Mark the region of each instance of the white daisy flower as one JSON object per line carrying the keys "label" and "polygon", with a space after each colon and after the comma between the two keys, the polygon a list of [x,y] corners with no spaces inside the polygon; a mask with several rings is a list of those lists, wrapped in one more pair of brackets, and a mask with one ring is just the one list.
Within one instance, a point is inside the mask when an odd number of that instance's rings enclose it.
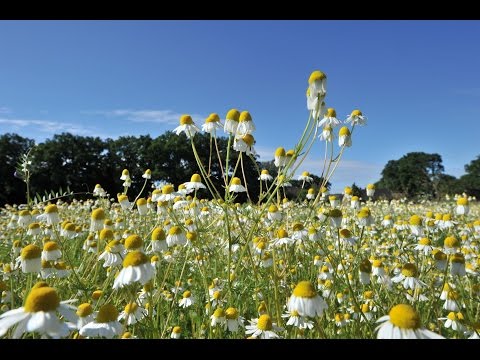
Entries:
{"label": "white daisy flower", "polygon": [[240,327],[244,327],[244,318],[240,316],[237,309],[232,307],[230,307],[225,311],[225,315],[227,327],[228,331],[233,332],[237,332],[239,328]]}
{"label": "white daisy flower", "polygon": [[13,331],[12,338],[19,338],[26,332],[34,332],[44,336],[55,338],[66,337],[70,331],[66,323],[58,318],[57,312],[69,321],[76,322],[75,307],[68,304],[76,300],[61,301],[56,290],[50,287],[45,282],[40,282],[33,287],[26,299],[24,307],[8,311],[0,315],[0,337],[3,337],[10,328],[15,326],[15,330]]}
{"label": "white daisy flower", "polygon": [[239,111],[235,109],[230,109],[232,110],[229,110],[226,116],[224,127],[224,131],[229,134],[232,135],[236,134],[239,123],[240,113]]}
{"label": "white daisy flower", "polygon": [[35,272],[39,273],[41,270],[41,260],[42,250],[37,245],[31,244],[24,247],[21,251],[20,256],[16,259],[18,267],[20,265],[23,273],[35,273]]}
{"label": "white daisy flower", "polygon": [[177,135],[180,135],[183,131],[187,137],[189,139],[193,137],[200,130],[194,123],[190,115],[182,115],[180,119],[180,125],[173,130]]}
{"label": "white daisy flower", "polygon": [[117,310],[111,303],[107,303],[100,308],[96,317],[95,321],[88,323],[81,328],[79,332],[80,335],[88,338],[97,337],[106,338],[110,339],[121,334],[123,329],[122,325],[117,319],[119,315]]}
{"label": "white daisy flower", "polygon": [[238,126],[236,132],[236,136],[241,137],[243,137],[248,134],[252,134],[255,130],[256,129],[251,116],[249,112],[247,111],[243,111],[240,113]]}
{"label": "white daisy flower", "polygon": [[377,320],[377,322],[384,322],[375,329],[378,331],[377,336],[378,339],[442,339],[444,338],[440,335],[421,327],[419,315],[411,305],[400,304],[395,306],[390,310],[389,315],[383,316]]}
{"label": "white daisy flower", "polygon": [[286,323],[287,326],[292,326],[296,327],[300,329],[311,329],[314,327],[314,323],[310,320],[300,315],[297,311],[292,311],[294,312],[288,312],[282,315],[283,318],[288,318],[288,320]]}
{"label": "white daisy flower", "polygon": [[125,306],[124,311],[121,312],[118,317],[118,321],[125,320],[127,325],[132,325],[143,319],[147,315],[147,311],[143,308],[134,302],[130,303],[129,303]]}
{"label": "white daisy flower", "polygon": [[276,323],[272,323],[271,317],[267,314],[263,314],[258,318],[254,318],[256,319],[249,320],[250,325],[246,325],[245,329],[246,334],[251,336],[255,338],[265,339],[269,339],[280,338],[280,336],[275,332],[280,332],[285,330],[282,328],[277,326]]}
{"label": "white daisy flower", "polygon": [[321,316],[328,307],[327,303],[316,292],[312,283],[308,281],[302,281],[297,284],[288,302],[287,306],[290,313],[296,311],[302,316],[310,317]]}
{"label": "white daisy flower", "polygon": [[365,125],[367,121],[367,117],[363,115],[361,111],[359,110],[353,110],[350,115],[349,115],[345,121],[346,123],[350,123],[353,125]]}
{"label": "white daisy flower", "polygon": [[336,118],[336,112],[334,108],[328,108],[327,111],[322,120],[319,121],[318,126],[318,127],[330,125],[332,128],[339,125],[340,121]]}
{"label": "white daisy flower", "polygon": [[222,124],[220,123],[220,119],[218,114],[214,113],[211,113],[207,118],[202,126],[202,131],[206,132],[213,136],[216,136],[216,130],[222,128]]}
{"label": "white daisy flower", "polygon": [[133,283],[138,282],[143,285],[149,281],[153,277],[155,273],[155,269],[150,263],[149,259],[143,252],[139,251],[133,251],[128,253],[125,257],[123,261],[123,268],[115,279],[113,285],[113,289],[117,289]]}
{"label": "white daisy flower", "polygon": [[241,182],[240,178],[236,177],[233,177],[231,181],[229,188],[228,186],[228,191],[231,192],[239,193],[240,192],[246,192],[246,188],[241,184]]}
{"label": "white daisy flower", "polygon": [[183,296],[181,300],[179,301],[179,305],[180,307],[185,308],[192,306],[195,302],[195,298],[191,293],[191,291],[187,290],[183,293]]}
{"label": "white daisy flower", "polygon": [[206,186],[202,183],[201,178],[202,177],[198,174],[192,174],[190,182],[189,182],[184,183],[184,184],[186,191],[187,194],[200,189],[206,189]]}

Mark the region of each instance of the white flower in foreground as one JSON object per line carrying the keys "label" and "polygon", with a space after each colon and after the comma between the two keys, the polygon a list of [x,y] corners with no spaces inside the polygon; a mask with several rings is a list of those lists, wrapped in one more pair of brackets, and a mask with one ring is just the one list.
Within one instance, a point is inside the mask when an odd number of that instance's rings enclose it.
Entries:
{"label": "white flower in foreground", "polygon": [[249,319],[250,325],[246,325],[246,334],[251,336],[255,338],[266,339],[270,339],[279,338],[279,335],[275,332],[279,332],[284,330],[283,328],[279,327],[274,323],[272,323],[271,317],[267,314],[263,314],[258,318],[250,320]]}
{"label": "white flower in foreground", "polygon": [[15,330],[12,335],[12,338],[20,338],[25,332],[34,332],[44,336],[55,338],[66,337],[69,333],[69,329],[66,323],[58,318],[57,312],[69,321],[76,322],[75,307],[68,304],[76,300],[61,301],[56,290],[50,287],[44,282],[39,282],[33,287],[28,296],[23,307],[5,312],[4,314],[0,315],[0,337],[4,336],[9,329],[16,325]]}
{"label": "white flower in foreground", "polygon": [[224,127],[224,131],[230,135],[234,135],[236,132],[239,124],[240,112],[236,109],[232,109],[230,110],[229,110],[226,116]]}
{"label": "white flower in foreground", "polygon": [[421,327],[419,315],[411,305],[400,304],[395,306],[390,310],[389,315],[383,316],[376,321],[384,323],[379,325],[376,330],[378,331],[377,336],[378,339],[442,339],[444,338],[440,335]]}
{"label": "white flower in foreground", "polygon": [[39,273],[41,270],[41,260],[42,250],[37,245],[31,244],[24,247],[21,251],[20,256],[16,259],[17,265],[20,264],[23,273],[35,273],[35,272]]}
{"label": "white flower in foreground", "polygon": [[256,129],[252,119],[251,114],[247,111],[242,111],[240,114],[239,119],[239,123],[237,129],[236,134],[238,137],[242,137],[246,135],[247,134],[252,134],[255,129]]}
{"label": "white flower in foreground", "polygon": [[222,124],[220,123],[220,119],[218,114],[214,113],[211,113],[207,118],[202,126],[202,131],[206,132],[213,136],[216,136],[216,130],[222,128]]}
{"label": "white flower in foreground", "polygon": [[323,126],[331,126],[332,128],[339,125],[340,121],[336,118],[336,112],[334,108],[328,108],[326,113],[321,121],[319,121],[318,126],[318,127]]}
{"label": "white flower in foreground", "polygon": [[202,177],[198,174],[193,174],[191,177],[191,178],[190,182],[187,182],[183,185],[185,185],[186,191],[187,194],[200,189],[206,189],[206,186],[202,183],[201,178]]}
{"label": "white flower in foreground", "polygon": [[290,313],[296,311],[299,315],[309,317],[321,316],[328,307],[328,305],[321,296],[317,294],[314,287],[312,283],[308,281],[300,281],[295,288],[288,302],[287,306]]}
{"label": "white flower in foreground", "polygon": [[127,304],[124,309],[120,314],[117,319],[119,321],[123,319],[125,320],[127,325],[132,325],[141,320],[147,315],[147,310],[139,306],[134,302]]}
{"label": "white flower in foreground", "polygon": [[240,178],[236,177],[233,177],[231,181],[231,183],[229,187],[229,192],[236,192],[234,193],[242,192],[246,192],[246,188],[241,184],[241,182]]}
{"label": "white flower in foreground", "polygon": [[117,319],[118,317],[118,312],[114,306],[110,302],[100,307],[97,315],[96,320],[87,324],[80,329],[79,334],[82,336],[91,338],[92,337],[101,337],[110,339],[121,334],[123,327]]}
{"label": "white flower in foreground", "polygon": [[154,267],[150,263],[148,258],[142,251],[133,251],[128,253],[125,257],[123,261],[123,268],[115,279],[113,286],[113,289],[117,289],[122,287],[133,283],[138,282],[143,285],[149,281],[154,275],[155,271]]}
{"label": "white flower in foreground", "polygon": [[190,115],[182,115],[180,119],[180,125],[173,130],[177,135],[180,135],[183,131],[187,137],[189,139],[193,137],[199,130],[199,129],[194,123]]}

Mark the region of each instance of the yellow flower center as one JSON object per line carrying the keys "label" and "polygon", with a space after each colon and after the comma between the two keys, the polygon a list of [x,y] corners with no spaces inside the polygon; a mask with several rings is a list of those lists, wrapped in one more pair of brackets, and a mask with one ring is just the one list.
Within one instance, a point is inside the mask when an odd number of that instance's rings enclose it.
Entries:
{"label": "yellow flower center", "polygon": [[337,115],[335,109],[333,108],[328,108],[326,113],[325,117],[331,117],[336,118]]}
{"label": "yellow flower center", "polygon": [[32,289],[27,297],[24,307],[26,312],[36,312],[41,311],[45,312],[54,311],[58,307],[60,303],[60,299],[55,289],[47,286]]}
{"label": "yellow flower center", "polygon": [[55,204],[51,204],[47,206],[46,206],[44,210],[45,213],[48,214],[54,213],[58,213],[58,208]]}
{"label": "yellow flower center", "polygon": [[235,177],[231,180],[231,184],[234,185],[241,185],[241,181],[240,178],[236,177]]}
{"label": "yellow flower center", "polygon": [[147,200],[144,198],[139,198],[136,203],[138,207],[139,206],[142,206],[147,204]]}
{"label": "yellow flower center", "polygon": [[105,213],[103,209],[102,208],[98,208],[94,210],[93,210],[91,215],[91,219],[94,220],[104,220],[105,218]]}
{"label": "yellow flower center", "polygon": [[425,238],[421,238],[419,241],[419,244],[422,245],[430,245],[430,243],[431,243],[429,239],[424,237]]}
{"label": "yellow flower center", "polygon": [[237,122],[239,121],[240,113],[237,109],[232,109],[228,111],[226,117],[227,120],[237,121]]}
{"label": "yellow flower center", "polygon": [[230,307],[225,311],[225,315],[226,319],[230,320],[234,320],[238,318],[238,310],[236,308]]}
{"label": "yellow flower center", "polygon": [[378,268],[383,267],[383,263],[382,260],[379,260],[377,259],[373,261],[373,267],[377,267]]}
{"label": "yellow flower center", "polygon": [[247,134],[243,136],[242,139],[248,146],[253,146],[254,142],[254,138],[251,134]]}
{"label": "yellow flower center", "polygon": [[138,235],[134,234],[132,234],[125,239],[125,248],[129,250],[137,249],[141,248],[143,244],[143,240]]}
{"label": "yellow flower center", "polygon": [[460,247],[460,243],[458,239],[457,239],[453,236],[448,236],[450,237],[446,237],[444,241],[444,246],[450,248],[456,247]]}
{"label": "yellow flower center", "polygon": [[225,317],[225,313],[223,309],[222,308],[218,308],[214,311],[213,315],[214,317],[219,318]]}
{"label": "yellow flower center", "polygon": [[25,246],[21,251],[21,258],[25,260],[30,259],[35,259],[40,257],[41,255],[42,249],[37,246],[33,244],[32,244]]}
{"label": "yellow flower center", "polygon": [[372,189],[376,189],[375,188],[374,184],[368,184],[367,187],[367,189],[374,190]]}
{"label": "yellow flower center", "polygon": [[43,247],[43,250],[46,251],[51,251],[58,250],[59,248],[57,243],[53,241],[48,241],[50,242],[45,243]]}
{"label": "yellow flower center", "polygon": [[297,297],[306,298],[312,298],[316,296],[317,294],[312,283],[309,281],[302,281],[298,283],[293,291],[293,295]]}
{"label": "yellow flower center", "polygon": [[158,227],[154,229],[151,236],[151,240],[155,241],[164,240],[165,240],[166,236],[164,230]]}
{"label": "yellow flower center", "polygon": [[180,334],[181,332],[181,327],[179,326],[175,326],[172,331],[172,332],[176,334]]}
{"label": "yellow flower center", "polygon": [[444,222],[445,221],[450,221],[451,219],[451,214],[444,214],[442,218]]}
{"label": "yellow flower center", "polygon": [[418,314],[412,306],[404,304],[400,304],[395,306],[390,310],[389,314],[390,318],[390,322],[396,326],[403,329],[418,329],[420,326],[420,318]]}
{"label": "yellow flower center", "polygon": [[217,290],[217,292],[216,290],[213,294],[213,299],[217,300],[221,298],[221,292]]}
{"label": "yellow flower center", "polygon": [[457,200],[457,205],[464,206],[468,205],[468,199],[464,197],[462,197]]}
{"label": "yellow flower center", "polygon": [[125,268],[129,266],[138,266],[146,263],[150,260],[148,258],[143,252],[139,251],[132,251],[134,252],[129,252],[125,257],[123,261],[123,267]]}
{"label": "yellow flower center", "polygon": [[422,219],[417,215],[412,215],[409,221],[410,225],[415,226],[420,226],[422,223]]}
{"label": "yellow flower center", "polygon": [[451,262],[455,263],[464,264],[465,264],[465,260],[464,255],[460,253],[455,253],[451,258]]}
{"label": "yellow flower center", "polygon": [[455,312],[450,312],[447,316],[447,318],[453,321],[457,320],[457,318]]}
{"label": "yellow flower center", "polygon": [[97,300],[102,296],[103,292],[102,290],[95,290],[92,294],[92,298],[93,300]]}
{"label": "yellow flower center", "polygon": [[273,330],[272,329],[273,327],[271,318],[269,315],[265,314],[264,314],[259,317],[257,325],[257,328],[263,331]]}
{"label": "yellow flower center", "polygon": [[110,229],[102,229],[100,232],[100,240],[110,240],[114,238],[114,234],[112,230]]}
{"label": "yellow flower center", "polygon": [[183,298],[190,298],[191,296],[191,291],[188,290],[183,293]]}
{"label": "yellow flower center", "polygon": [[340,128],[339,132],[339,136],[350,136],[351,134],[349,128],[346,126],[344,126]]}
{"label": "yellow flower center", "polygon": [[134,302],[127,304],[124,309],[125,313],[130,314],[134,313],[138,307],[138,305]]}
{"label": "yellow flower center", "polygon": [[[372,265],[368,259],[366,259],[361,262],[359,267],[361,272],[368,273],[368,274],[371,273],[372,269]],[[381,262],[380,263],[381,265]]]}
{"label": "yellow flower center", "polygon": [[40,224],[36,222],[29,224],[28,228],[32,230],[40,228]]}
{"label": "yellow flower center", "polygon": [[351,238],[352,234],[351,234],[350,230],[346,229],[341,229],[340,232],[340,236],[343,238]]}
{"label": "yellow flower center", "polygon": [[457,300],[459,298],[459,294],[455,291],[451,290],[453,291],[449,291],[447,294],[448,299],[453,300]]}
{"label": "yellow flower center", "polygon": [[353,110],[351,113],[351,115],[352,117],[357,116],[362,116],[362,112],[360,110],[356,109],[357,110]]}
{"label": "yellow flower center", "polygon": [[79,317],[84,317],[89,315],[93,313],[93,308],[90,303],[83,303],[78,306],[76,313]]}
{"label": "yellow flower center", "polygon": [[401,273],[406,277],[414,277],[417,275],[418,271],[416,266],[412,263],[406,263],[402,268],[402,269]]}
{"label": "yellow flower center", "polygon": [[434,259],[438,261],[446,260],[447,259],[447,255],[441,251],[437,250],[438,251],[434,252]]}
{"label": "yellow flower center", "polygon": [[252,119],[251,114],[247,111],[242,111],[239,117],[239,121],[241,122],[252,121]]}
{"label": "yellow flower center", "polygon": [[365,291],[364,294],[364,298],[367,299],[372,299],[374,294],[373,291]]}
{"label": "yellow flower center", "polygon": [[180,118],[180,125],[189,125],[193,124],[193,121],[190,115],[182,115]]}
{"label": "yellow flower center", "polygon": [[171,235],[178,235],[182,233],[182,229],[178,226],[173,226],[169,229],[168,234]]}
{"label": "yellow flower center", "polygon": [[277,232],[277,237],[280,239],[289,237],[288,236],[288,234],[286,230],[284,229],[279,229]]}
{"label": "yellow flower center", "polygon": [[275,152],[275,157],[285,157],[286,155],[285,149],[282,147],[278,147]]}
{"label": "yellow flower center", "polygon": [[125,201],[128,201],[128,197],[126,195],[122,194],[123,195],[120,195],[116,198],[118,198],[118,202],[121,203]]}
{"label": "yellow flower center", "polygon": [[338,218],[342,217],[342,213],[340,209],[334,209],[330,210],[330,211],[328,215],[333,218]]}
{"label": "yellow flower center", "polygon": [[326,79],[326,75],[321,71],[318,70],[314,71],[313,71],[310,76],[308,81],[310,85],[311,84],[315,82],[315,81],[322,80]]}
{"label": "yellow flower center", "polygon": [[106,323],[116,321],[119,315],[117,309],[110,303],[106,303],[108,304],[103,305],[99,310],[96,320],[97,323]]}

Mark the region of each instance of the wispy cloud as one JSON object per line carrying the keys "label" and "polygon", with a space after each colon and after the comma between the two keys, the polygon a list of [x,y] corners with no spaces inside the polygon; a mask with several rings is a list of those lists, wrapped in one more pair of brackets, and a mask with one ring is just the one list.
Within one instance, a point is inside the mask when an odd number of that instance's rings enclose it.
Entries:
{"label": "wispy cloud", "polygon": [[[129,121],[136,122],[149,122],[161,124],[172,125],[177,124],[182,114],[171,110],[164,110],[146,109],[142,110],[122,109],[115,109],[117,110],[99,111],[84,111],[81,113],[87,114],[102,115],[108,117],[113,117],[122,118]],[[194,120],[198,123],[203,122],[204,116],[197,114],[190,114]]]}
{"label": "wispy cloud", "polygon": [[0,106],[0,114],[8,114],[12,113],[12,109],[8,107],[4,106]]}
{"label": "wispy cloud", "polygon": [[32,130],[53,134],[61,132],[69,132],[73,134],[82,135],[90,135],[95,134],[95,131],[78,124],[71,123],[46,120],[28,119],[20,119],[0,118],[0,124],[11,128],[11,130],[16,131],[27,128],[29,128]]}

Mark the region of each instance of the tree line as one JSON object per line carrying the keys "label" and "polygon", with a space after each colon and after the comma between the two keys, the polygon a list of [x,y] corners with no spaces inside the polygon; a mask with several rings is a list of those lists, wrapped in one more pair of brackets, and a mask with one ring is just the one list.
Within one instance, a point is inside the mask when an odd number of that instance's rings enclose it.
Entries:
{"label": "tree line", "polygon": [[[151,169],[152,180],[141,196],[148,196],[148,192],[153,190],[150,185],[155,180],[170,183],[176,186],[190,180],[191,175],[200,172],[189,141],[184,135],[178,136],[170,130],[154,139],[150,135],[134,136],[123,136],[116,139],[74,135],[67,133],[58,134],[38,144],[34,140],[11,133],[0,135],[0,205],[26,203],[26,183],[15,174],[19,159],[31,149],[31,164],[30,193],[42,195],[67,189],[80,194],[75,198],[89,197],[97,183],[113,197],[123,191],[123,182],[120,178],[123,169],[129,169],[132,182],[129,192],[133,197],[140,192],[144,183],[142,176],[145,170]],[[273,176],[277,175],[272,162],[260,162],[244,158],[243,164],[249,192],[252,201],[258,200],[259,190],[258,171],[267,167]],[[203,164],[208,167],[211,148],[210,134],[197,133],[194,139],[196,149]],[[220,167],[214,146],[210,170],[211,178],[222,194],[224,187]],[[229,139],[218,136],[217,140],[220,156],[224,162]],[[293,180],[292,185],[285,193],[290,198],[298,196],[301,191],[301,182]],[[238,152],[230,151],[229,171],[232,172],[238,158]],[[319,188],[322,179],[314,175],[314,187]],[[246,195],[239,194],[239,201],[246,201]],[[209,193],[205,190],[201,197],[209,197]],[[239,167],[235,176],[241,177],[243,182]]]}

